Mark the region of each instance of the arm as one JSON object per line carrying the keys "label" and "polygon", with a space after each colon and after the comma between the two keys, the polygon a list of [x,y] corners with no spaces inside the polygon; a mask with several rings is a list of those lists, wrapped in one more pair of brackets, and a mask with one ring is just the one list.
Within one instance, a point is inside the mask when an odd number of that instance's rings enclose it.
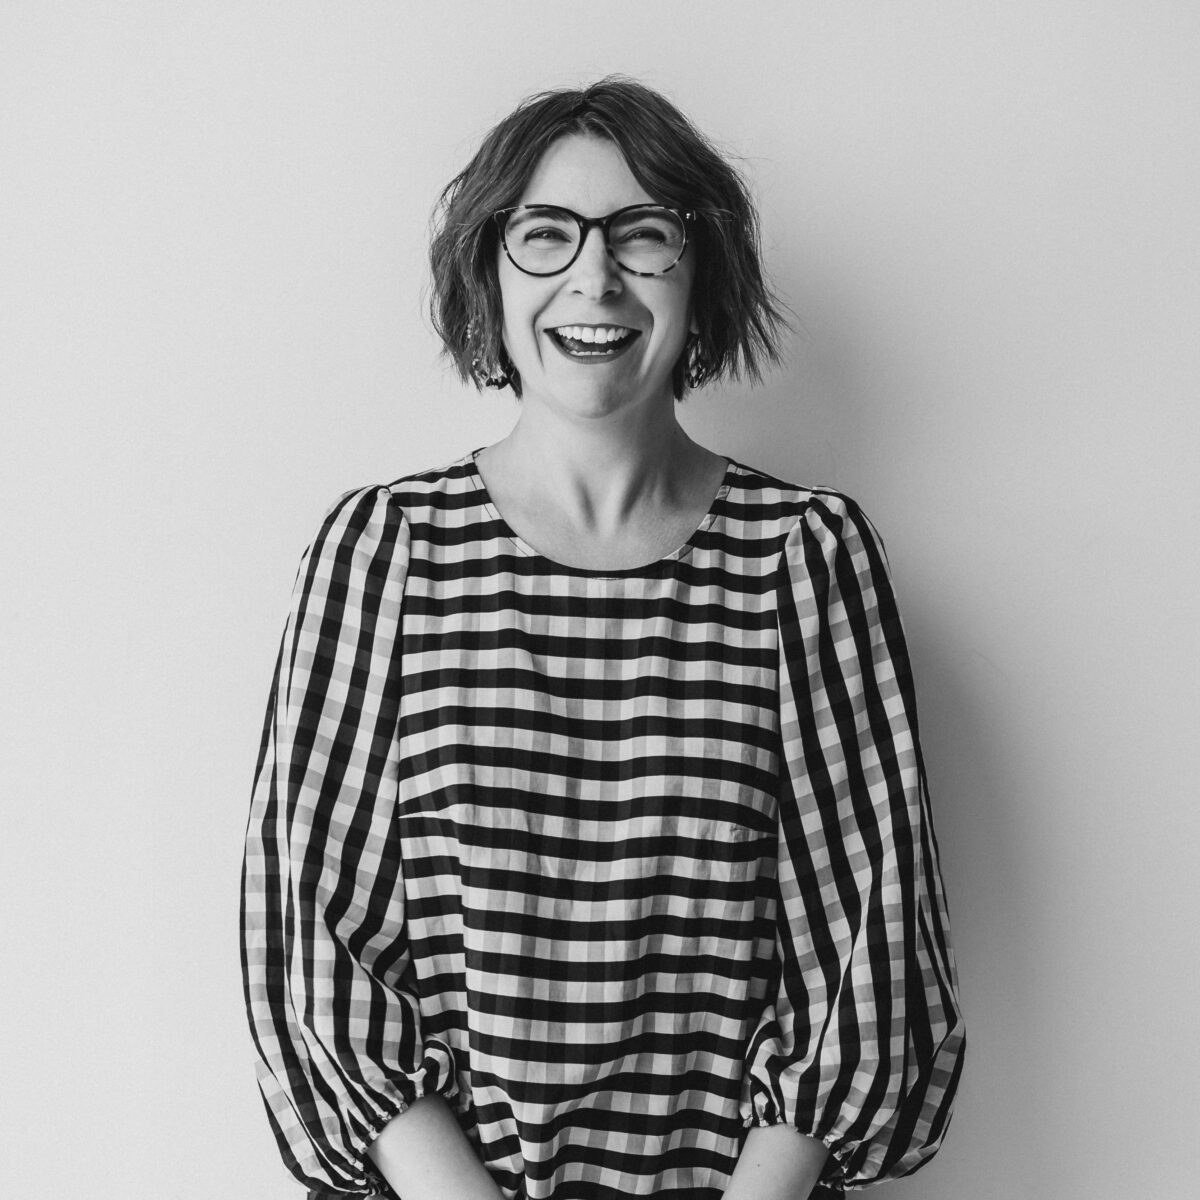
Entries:
{"label": "arm", "polygon": [[412,976],[404,909],[403,857],[395,814],[399,766],[400,614],[408,561],[408,526],[386,488],[369,488],[343,497],[330,511],[301,563],[277,665],[252,794],[243,877],[242,958],[248,1016],[259,1059],[259,1083],[285,1164],[317,1197],[375,1196],[382,1184],[366,1152],[380,1130],[424,1095],[454,1091],[453,1055],[444,1043],[424,1036]]}
{"label": "arm", "polygon": [[945,1133],[962,1063],[963,1031],[947,917],[917,729],[914,687],[888,567],[878,535],[856,505],[835,493],[814,493],[788,539],[777,579],[781,750],[776,953],[780,981],[749,1046],[742,1112],[747,1125],[790,1125],[831,1148],[820,1181],[854,1187],[909,1174],[932,1156]]}
{"label": "arm", "polygon": [[777,1125],[750,1128],[730,1184],[722,1200],[806,1200],[815,1185],[828,1155],[827,1147],[814,1139],[800,1134],[795,1129]]}
{"label": "arm", "polygon": [[375,1166],[402,1200],[502,1200],[503,1193],[483,1166],[474,1148],[460,1128],[453,1114],[439,1095],[423,1097],[385,1127],[368,1151]]}

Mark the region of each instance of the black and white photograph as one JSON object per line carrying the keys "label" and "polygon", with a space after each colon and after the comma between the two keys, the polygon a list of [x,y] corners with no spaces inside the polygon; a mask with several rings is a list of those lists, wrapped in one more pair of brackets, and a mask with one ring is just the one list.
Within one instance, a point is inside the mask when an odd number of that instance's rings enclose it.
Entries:
{"label": "black and white photograph", "polygon": [[48,0],[0,7],[0,383],[5,413],[3,869],[6,1128],[0,1194],[114,1200],[838,1200],[1190,1200],[1198,1187],[1188,1149],[1200,1103],[1200,871],[1200,8],[1174,0],[991,4],[926,0],[615,0],[598,8],[399,0]]}

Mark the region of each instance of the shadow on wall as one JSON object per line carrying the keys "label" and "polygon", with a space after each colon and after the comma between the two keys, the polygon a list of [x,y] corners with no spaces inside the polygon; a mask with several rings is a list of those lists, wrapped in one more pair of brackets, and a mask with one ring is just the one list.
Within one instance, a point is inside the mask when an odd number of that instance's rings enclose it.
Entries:
{"label": "shadow on wall", "polygon": [[[1057,1120],[1037,1083],[1052,1066],[1041,1061],[1039,998],[1054,967],[1046,931],[1028,927],[1029,895],[1038,889],[1044,854],[1027,842],[1033,827],[1026,808],[1037,801],[1035,783],[1021,750],[1021,699],[1016,682],[977,647],[982,612],[962,610],[971,594],[930,571],[945,558],[933,549],[920,564],[892,557],[917,688],[920,728],[968,1029],[967,1066],[946,1150],[916,1177],[887,1189],[898,1200],[958,1200],[962,1197],[1020,1199],[1043,1195],[1047,1180],[1023,1177],[1040,1160],[1039,1153],[1013,1155],[1013,1149],[1052,1141]],[[845,342],[821,356],[811,338],[799,338],[799,351],[760,388],[710,389],[686,400],[679,415],[691,434],[709,446],[791,482],[835,487],[860,500],[890,546],[896,542],[886,491],[895,481],[868,478],[869,467],[852,452],[864,435],[854,427],[879,408],[880,398],[865,392],[845,357],[856,349]]]}
{"label": "shadow on wall", "polygon": [[[1049,1140],[1058,1121],[1037,1081],[1048,1065],[1037,1061],[1029,1033],[1039,1027],[1039,997],[1051,964],[1045,931],[1021,926],[1037,868],[1035,848],[1022,844],[1031,825],[1021,812],[1035,791],[1031,779],[1022,777],[1020,748],[1012,718],[1013,686],[1000,667],[980,654],[963,634],[972,617],[928,604],[909,604],[904,620],[917,688],[920,728],[968,1032],[968,1050],[963,1082],[945,1150],[921,1181],[898,1186],[895,1199],[1002,1195],[1011,1200],[1042,1195],[1047,1181],[1023,1176],[1039,1156],[1011,1152]],[[995,1100],[1021,1096],[1021,1107],[1000,1112]]]}

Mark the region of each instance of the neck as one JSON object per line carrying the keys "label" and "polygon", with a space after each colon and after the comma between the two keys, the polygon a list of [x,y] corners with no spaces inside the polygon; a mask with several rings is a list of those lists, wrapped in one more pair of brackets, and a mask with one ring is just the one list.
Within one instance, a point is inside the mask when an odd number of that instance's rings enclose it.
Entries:
{"label": "neck", "polygon": [[564,415],[538,405],[526,406],[509,436],[492,449],[494,454],[507,460],[510,470],[529,480],[529,489],[582,530],[607,531],[624,524],[639,507],[675,504],[694,476],[700,462],[711,456],[689,438],[676,419],[672,400],[666,403],[595,419]]}

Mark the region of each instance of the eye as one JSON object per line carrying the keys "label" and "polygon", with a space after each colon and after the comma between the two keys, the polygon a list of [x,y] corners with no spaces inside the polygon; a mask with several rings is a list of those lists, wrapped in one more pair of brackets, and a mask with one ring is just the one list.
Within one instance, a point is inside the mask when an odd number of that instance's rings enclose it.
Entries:
{"label": "eye", "polygon": [[577,228],[574,221],[568,214],[553,208],[526,208],[513,213],[508,222],[505,231],[506,240],[509,245],[527,246],[533,249],[547,249],[572,243],[577,237]]}
{"label": "eye", "polygon": [[663,229],[647,224],[623,231],[620,239],[626,243],[638,241],[659,245],[663,244],[667,239]]}
{"label": "eye", "polygon": [[527,243],[540,241],[547,242],[564,242],[572,240],[567,232],[562,228],[550,225],[519,229],[518,235],[521,240]]}
{"label": "eye", "polygon": [[613,244],[633,250],[656,250],[680,245],[683,235],[683,229],[678,219],[672,213],[659,210],[630,212],[618,220],[611,230]]}

